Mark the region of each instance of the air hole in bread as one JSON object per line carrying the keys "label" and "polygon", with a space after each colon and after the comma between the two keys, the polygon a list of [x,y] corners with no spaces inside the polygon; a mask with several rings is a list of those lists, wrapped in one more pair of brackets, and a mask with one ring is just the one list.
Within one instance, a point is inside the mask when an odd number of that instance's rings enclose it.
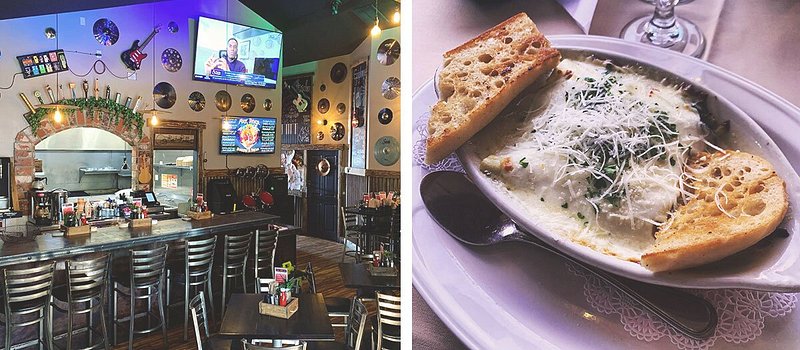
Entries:
{"label": "air hole in bread", "polygon": [[496,70],[492,70],[489,75],[493,77],[496,76],[500,75],[498,74],[500,73]]}
{"label": "air hole in bread", "polygon": [[466,66],[472,65],[470,64],[473,63],[469,60],[465,61],[462,63]]}
{"label": "air hole in bread", "polygon": [[449,123],[452,119],[453,118],[449,115],[442,115],[440,119],[440,122],[445,123]]}
{"label": "air hole in bread", "polygon": [[467,91],[465,87],[462,86],[458,88],[458,94],[463,95],[464,95],[468,92]]}
{"label": "air hole in bread", "polygon": [[715,167],[712,172],[712,176],[717,179],[721,179],[722,177],[722,172],[720,168],[719,167]]}
{"label": "air hole in bread", "polygon": [[493,70],[492,68],[488,66],[485,66],[480,69],[480,70],[482,74],[486,75],[490,75],[490,74]]}
{"label": "air hole in bread", "polygon": [[750,172],[753,170],[748,166],[746,166],[745,168],[744,166],[744,171],[749,173]]}
{"label": "air hole in bread", "polygon": [[734,186],[733,186],[729,183],[723,186],[723,190],[727,192],[732,192],[734,190]]}
{"label": "air hole in bread", "polygon": [[458,74],[457,72],[457,77],[462,78],[466,77],[469,74],[466,72],[459,72]]}
{"label": "air hole in bread", "polygon": [[530,55],[534,55],[536,54],[538,50],[534,49],[528,49],[526,52],[526,54]]}
{"label": "air hole in bread", "polygon": [[470,92],[470,96],[473,97],[479,97],[483,94],[478,90],[473,90]]}
{"label": "air hole in bread", "polygon": [[728,201],[728,202],[723,201],[721,204],[721,205],[726,211],[730,211],[736,207],[737,206],[736,202],[732,201]]}
{"label": "air hole in bread", "polygon": [[501,88],[504,84],[504,82],[503,81],[498,79],[499,80],[495,80],[495,85],[497,88]]}
{"label": "air hole in bread", "polygon": [[741,199],[745,197],[744,194],[740,193],[736,193],[734,196],[735,199]]}
{"label": "air hole in bread", "polygon": [[454,86],[452,83],[440,83],[439,90],[442,96],[442,100],[446,101],[455,93]]}
{"label": "air hole in bread", "polygon": [[741,185],[742,183],[738,180],[734,180],[731,184],[735,187],[737,187]]}
{"label": "air hole in bread", "polygon": [[531,47],[537,48],[537,49],[541,47],[541,43],[539,42],[533,42],[532,44],[531,42]]}
{"label": "air hole in bread", "polygon": [[751,216],[755,216],[763,212],[766,206],[766,204],[763,200],[759,199],[746,200],[743,206],[743,212]]}
{"label": "air hole in bread", "polygon": [[723,175],[727,177],[728,176],[730,176],[732,172],[731,171],[729,168],[725,167],[724,169],[723,167]]}
{"label": "air hole in bread", "polygon": [[443,67],[447,67],[452,61],[454,59],[450,58],[448,58],[444,61],[443,66]]}
{"label": "air hole in bread", "polygon": [[505,37],[507,38],[503,38],[505,39],[503,40],[505,44],[510,44],[513,40],[513,38],[509,37]]}
{"label": "air hole in bread", "polygon": [[750,188],[748,192],[750,194],[754,194],[762,192],[765,188],[765,186],[763,182],[761,182],[756,185]]}
{"label": "air hole in bread", "polygon": [[493,58],[493,56],[489,54],[481,54],[478,58],[478,60],[484,63],[486,63],[490,62]]}

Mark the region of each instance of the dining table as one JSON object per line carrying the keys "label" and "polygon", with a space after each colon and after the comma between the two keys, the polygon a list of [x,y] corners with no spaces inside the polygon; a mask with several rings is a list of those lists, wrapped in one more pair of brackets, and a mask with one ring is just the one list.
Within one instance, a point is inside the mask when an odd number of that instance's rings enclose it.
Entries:
{"label": "dining table", "polygon": [[348,288],[367,290],[400,290],[400,281],[399,272],[393,276],[379,275],[373,275],[369,270],[369,263],[339,263],[339,268],[342,278],[344,286]]}
{"label": "dining table", "polygon": [[[794,308],[799,294],[730,289],[697,291],[715,304],[721,316],[717,332],[708,340],[694,340],[682,338],[667,327],[655,327],[653,319],[635,307],[629,307],[602,284],[592,280],[571,268],[566,268],[567,274],[547,271],[536,274],[555,280],[537,280],[531,283],[552,285],[548,292],[530,297],[566,305],[579,317],[570,319],[536,309],[542,317],[552,317],[547,329],[532,330],[529,325],[503,324],[503,332],[493,332],[498,344],[509,344],[504,332],[516,332],[547,345],[542,348],[571,348],[588,338],[589,331],[600,334],[603,341],[618,342],[620,348],[704,349],[709,348],[774,348],[793,343],[800,344],[796,331],[800,315]],[[800,107],[800,63],[800,0],[757,1],[697,0],[676,6],[676,15],[694,21],[705,35],[706,49],[700,59],[717,66],[745,84],[786,108]],[[442,62],[442,54],[519,12],[526,12],[545,35],[595,36],[617,38],[625,25],[635,18],[653,13],[654,7],[651,2],[638,0],[596,0],[588,28],[582,28],[565,8],[575,4],[593,1],[548,0],[530,1],[522,0],[490,1],[440,0],[414,2],[411,50],[413,54],[412,85],[414,96],[425,90]],[[423,349],[448,349],[477,348],[484,345],[465,323],[486,324],[513,314],[516,310],[508,310],[496,315],[486,315],[474,310],[458,310],[457,297],[443,298],[439,292],[448,288],[421,284],[417,277],[417,267],[432,263],[428,256],[413,255],[414,276],[413,303],[413,347]],[[504,251],[486,249],[478,251],[464,248],[466,254],[495,257],[499,260],[508,253],[524,254],[525,248],[506,247]],[[424,124],[415,119],[426,114],[414,104],[413,117],[416,132],[423,132]],[[439,274],[440,283],[452,283],[450,276]],[[658,64],[668,69],[671,65],[666,57]],[[580,324],[583,336],[569,331]],[[414,225],[415,236],[428,232]],[[579,297],[567,300],[563,295],[576,292]],[[733,102],[740,104],[744,95],[734,95]],[[545,332],[561,335],[556,338],[543,338]],[[541,262],[556,258],[542,256]],[[514,269],[510,264],[497,268]],[[458,266],[462,270],[470,267]]]}
{"label": "dining table", "polygon": [[327,342],[335,340],[335,336],[322,293],[307,293],[298,295],[298,310],[288,319],[259,314],[259,302],[264,299],[264,294],[247,294],[235,293],[231,297],[225,311],[219,332],[220,337],[238,340],[242,339],[253,340],[272,340],[275,347],[285,341]]}

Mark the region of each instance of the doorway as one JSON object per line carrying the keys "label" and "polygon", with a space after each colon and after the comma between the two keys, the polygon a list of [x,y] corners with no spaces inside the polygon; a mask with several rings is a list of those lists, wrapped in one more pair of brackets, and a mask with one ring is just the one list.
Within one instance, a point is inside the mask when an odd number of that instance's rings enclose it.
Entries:
{"label": "doorway", "polygon": [[338,217],[339,167],[339,151],[333,150],[309,150],[307,154],[307,194],[308,216],[308,235],[334,241],[338,239]]}

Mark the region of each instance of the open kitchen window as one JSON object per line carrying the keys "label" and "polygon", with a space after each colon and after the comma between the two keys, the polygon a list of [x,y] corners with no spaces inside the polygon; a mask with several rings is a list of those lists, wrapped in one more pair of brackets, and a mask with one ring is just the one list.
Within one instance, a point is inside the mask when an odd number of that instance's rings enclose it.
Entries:
{"label": "open kitchen window", "polygon": [[197,130],[186,129],[158,128],[154,131],[153,172],[153,190],[161,204],[170,207],[177,207],[179,203],[185,203],[197,193],[199,180],[198,151],[198,137]]}

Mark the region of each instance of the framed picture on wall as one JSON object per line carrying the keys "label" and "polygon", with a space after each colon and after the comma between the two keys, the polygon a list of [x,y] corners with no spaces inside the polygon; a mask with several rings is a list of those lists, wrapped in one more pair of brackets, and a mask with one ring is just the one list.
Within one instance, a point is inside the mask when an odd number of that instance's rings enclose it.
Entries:
{"label": "framed picture on wall", "polygon": [[283,78],[282,102],[282,143],[287,144],[311,144],[310,128],[311,124],[311,107],[313,83],[313,74],[295,75]]}
{"label": "framed picture on wall", "polygon": [[351,111],[351,128],[350,139],[351,143],[350,152],[350,168],[361,169],[366,169],[367,155],[367,125],[368,121],[367,114],[367,96],[368,68],[367,64],[368,60],[365,60],[353,66],[351,70],[352,78]]}
{"label": "framed picture on wall", "polygon": [[154,149],[169,150],[197,150],[197,130],[189,129],[158,128],[154,129],[153,144]]}

